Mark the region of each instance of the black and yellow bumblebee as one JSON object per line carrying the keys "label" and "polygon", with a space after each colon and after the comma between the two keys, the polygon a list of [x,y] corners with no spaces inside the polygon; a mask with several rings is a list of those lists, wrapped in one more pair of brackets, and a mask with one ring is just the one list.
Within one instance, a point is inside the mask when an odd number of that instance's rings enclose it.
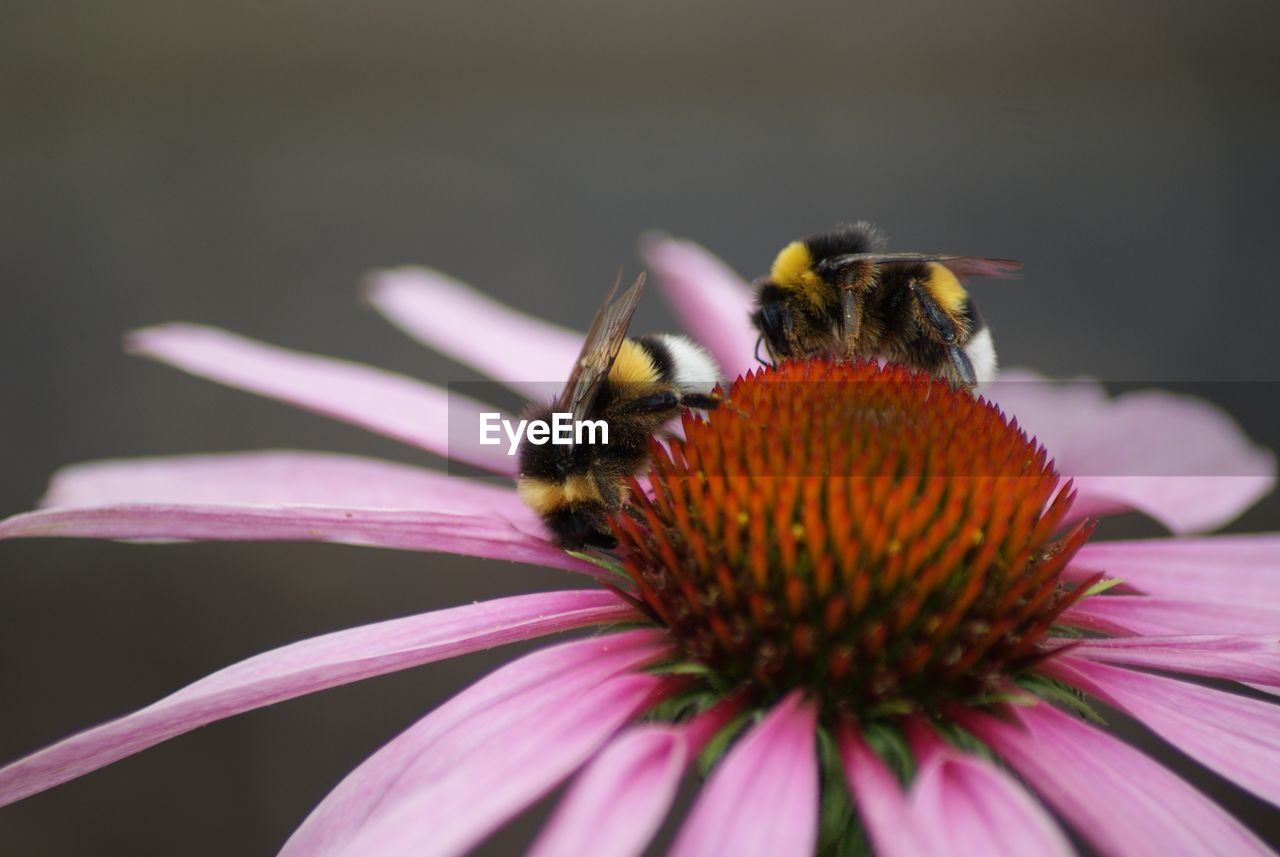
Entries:
{"label": "black and yellow bumblebee", "polygon": [[627,478],[642,473],[648,463],[648,441],[685,408],[708,410],[718,404],[719,367],[708,353],[685,337],[657,333],[631,339],[626,334],[644,283],[643,273],[623,295],[613,302],[617,280],[596,316],[563,392],[550,404],[531,407],[526,418],[550,422],[554,413],[570,413],[574,422],[603,420],[608,425],[608,442],[534,445],[527,440],[520,445],[517,487],[522,500],[543,519],[561,546],[574,550],[588,545],[610,549],[616,542],[607,524],[608,517],[623,507],[628,495]]}
{"label": "black and yellow bumblebee", "polygon": [[861,222],[791,242],[776,256],[769,274],[756,281],[756,309],[751,316],[772,361],[821,355],[847,359],[879,359],[923,369],[968,389],[995,377],[996,356],[991,334],[961,280],[970,276],[1011,277],[1021,268],[1020,261],[936,254],[886,253],[886,240],[870,223]]}

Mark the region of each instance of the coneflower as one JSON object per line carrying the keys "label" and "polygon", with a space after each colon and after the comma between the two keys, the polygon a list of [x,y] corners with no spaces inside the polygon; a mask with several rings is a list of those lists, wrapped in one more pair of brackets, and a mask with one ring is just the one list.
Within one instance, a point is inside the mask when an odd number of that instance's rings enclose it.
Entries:
{"label": "coneflower", "polygon": [[[690,768],[706,777],[672,847],[676,855],[933,854],[1070,854],[1058,818],[1103,854],[1268,854],[1266,846],[1208,798],[1095,722],[1095,700],[1129,714],[1196,760],[1272,803],[1280,802],[1280,719],[1272,702],[1171,677],[1201,675],[1280,693],[1280,539],[1273,535],[1091,543],[1091,518],[1136,507],[1180,532],[1222,525],[1272,486],[1275,464],[1210,405],[1168,396],[1123,400],[1027,387],[988,403],[901,368],[807,362],[751,371],[746,286],[693,246],[660,239],[646,253],[696,333],[734,375],[726,405],[702,419],[685,418],[684,439],[661,448],[629,511],[616,517],[617,552],[586,559],[557,550],[513,491],[384,462],[311,453],[259,453],[79,465],[55,477],[44,509],[0,522],[0,536],[324,540],[515,559],[584,572],[605,587],[511,597],[343,631],[262,654],[210,676],[138,712],[67,739],[0,770],[0,802],[18,800],[211,721],[308,692],[514,640],[596,625],[603,631],[515,659],[407,729],[340,782],[283,847],[288,854],[461,854],[577,771],[576,778],[535,844],[535,855],[634,855],[646,849]],[[354,364],[274,349],[207,328],[168,326],[134,335],[133,349],[189,370],[445,452],[449,442],[444,391]],[[518,315],[429,272],[404,270],[376,278],[370,299],[410,332],[501,377],[563,377],[579,347],[573,335]],[[1145,465],[1163,455],[1213,461],[1213,475],[1172,476],[1120,470],[1079,453],[1144,430],[1180,442],[1134,449]],[[479,465],[508,468],[506,458],[455,450]],[[457,333],[489,328],[492,348]],[[1020,427],[1057,437],[1047,450]]]}

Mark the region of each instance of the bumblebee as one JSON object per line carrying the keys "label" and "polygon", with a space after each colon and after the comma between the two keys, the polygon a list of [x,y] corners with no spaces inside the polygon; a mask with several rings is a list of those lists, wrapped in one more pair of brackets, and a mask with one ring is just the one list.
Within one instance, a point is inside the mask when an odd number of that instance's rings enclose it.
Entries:
{"label": "bumblebee", "polygon": [[662,333],[627,339],[626,333],[644,283],[643,273],[623,295],[613,302],[617,280],[592,324],[570,378],[560,396],[551,404],[531,407],[526,417],[550,423],[553,413],[571,413],[575,425],[586,419],[607,424],[607,442],[535,445],[526,438],[519,448],[518,492],[525,503],[543,519],[560,545],[571,550],[590,545],[609,549],[616,544],[606,519],[623,506],[628,496],[627,478],[642,473],[648,461],[648,441],[685,408],[710,409],[719,404],[714,390],[720,382],[720,372],[712,356],[684,337]]}
{"label": "bumblebee", "polygon": [[974,257],[886,252],[886,240],[872,224],[861,222],[787,244],[777,256],[768,275],[756,281],[756,308],[751,317],[772,360],[823,355],[849,359],[860,358],[881,359],[923,369],[968,389],[995,377],[996,356],[990,332],[961,281],[968,276],[1011,277],[1022,267],[1019,261]]}

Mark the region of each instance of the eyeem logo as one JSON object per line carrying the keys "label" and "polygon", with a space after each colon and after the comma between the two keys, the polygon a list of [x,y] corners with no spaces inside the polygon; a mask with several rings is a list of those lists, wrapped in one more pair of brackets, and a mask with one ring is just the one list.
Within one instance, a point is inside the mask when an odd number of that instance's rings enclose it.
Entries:
{"label": "eyeem logo", "polygon": [[509,447],[506,455],[514,455],[522,438],[535,445],[550,443],[557,445],[608,444],[608,423],[604,420],[574,420],[571,412],[553,412],[551,421],[522,419],[513,425],[511,421],[502,418],[500,413],[480,413],[480,445],[498,445],[502,443],[502,434],[505,433]]}

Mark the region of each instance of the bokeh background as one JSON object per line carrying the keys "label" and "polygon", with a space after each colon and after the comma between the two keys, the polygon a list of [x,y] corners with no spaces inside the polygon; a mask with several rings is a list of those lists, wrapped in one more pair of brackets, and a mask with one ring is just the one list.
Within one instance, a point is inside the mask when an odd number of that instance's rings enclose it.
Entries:
{"label": "bokeh background", "polygon": [[[1267,2],[1088,4],[967,3],[549,2],[37,2],[10,0],[0,12],[0,368],[0,514],[28,509],[58,465],[98,457],[281,447],[340,450],[433,464],[429,457],[379,438],[121,355],[122,331],[175,318],[216,324],[288,346],[354,358],[444,383],[476,376],[411,344],[355,300],[360,274],[375,266],[428,262],[527,309],[582,327],[617,266],[636,267],[635,237],[651,227],[699,239],[749,276],[762,272],[783,241],[848,219],[875,219],[901,248],[1024,258],[1026,279],[974,286],[1006,363],[1130,384],[1208,381],[1256,440],[1278,448],[1275,255],[1280,183],[1280,6]],[[240,657],[317,633],[505,593],[577,584],[563,574],[489,562],[329,546],[220,544],[144,547],[84,541],[0,543],[0,757],[10,757],[145,703]],[[429,708],[512,654],[503,649],[327,692],[208,727],[0,813],[0,852],[26,855],[271,853],[342,774]],[[1175,755],[1168,763],[1194,776],[1275,842],[1276,814]],[[1280,503],[1269,498],[1233,529],[1280,529]],[[673,322],[654,292],[637,315],[636,329],[662,329]],[[517,854],[532,821],[488,841],[481,854]],[[1156,532],[1148,523],[1109,524],[1111,534]]]}

